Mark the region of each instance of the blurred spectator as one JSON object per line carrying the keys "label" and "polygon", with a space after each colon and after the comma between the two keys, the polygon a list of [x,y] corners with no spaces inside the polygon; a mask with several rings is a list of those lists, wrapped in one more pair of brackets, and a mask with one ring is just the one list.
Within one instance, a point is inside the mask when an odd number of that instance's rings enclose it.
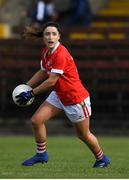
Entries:
{"label": "blurred spectator", "polygon": [[4,0],[0,0],[0,8],[4,3],[5,1]]}
{"label": "blurred spectator", "polygon": [[48,21],[56,21],[58,17],[58,14],[56,10],[55,11],[55,6],[53,0],[37,0],[34,4],[33,8],[32,6],[30,10],[27,11],[29,12],[24,14],[25,17],[25,15],[28,16],[31,22],[31,24],[32,22],[34,26],[37,27]]}
{"label": "blurred spectator", "polygon": [[68,11],[69,12],[65,12],[68,14],[68,17],[64,22],[65,25],[73,26],[74,25],[81,25],[86,26],[90,25],[90,24],[92,21],[92,13],[90,5],[89,0],[70,0],[70,7]]}

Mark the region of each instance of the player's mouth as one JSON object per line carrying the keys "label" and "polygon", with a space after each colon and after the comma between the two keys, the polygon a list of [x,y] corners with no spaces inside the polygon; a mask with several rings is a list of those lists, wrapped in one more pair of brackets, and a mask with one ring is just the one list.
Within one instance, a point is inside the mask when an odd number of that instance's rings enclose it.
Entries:
{"label": "player's mouth", "polygon": [[50,47],[54,45],[54,41],[48,41],[48,44]]}

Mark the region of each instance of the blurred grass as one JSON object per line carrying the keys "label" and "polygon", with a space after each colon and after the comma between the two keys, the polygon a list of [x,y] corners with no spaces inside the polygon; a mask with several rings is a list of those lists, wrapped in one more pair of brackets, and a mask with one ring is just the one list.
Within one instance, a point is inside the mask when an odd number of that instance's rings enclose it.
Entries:
{"label": "blurred grass", "polygon": [[67,179],[71,178],[76,179],[90,178],[95,179],[101,178],[103,179],[108,178],[112,178],[116,179],[121,178],[129,178],[129,142],[128,138],[120,137],[117,138],[113,137],[100,137],[99,139],[102,145],[104,152],[110,157],[111,161],[111,165],[107,168],[100,169],[96,169],[92,168],[94,161],[94,157],[86,146],[86,145],[81,142],[75,137],[48,137],[47,144],[48,144],[49,162],[46,164],[38,164],[34,166],[30,167],[25,167],[21,166],[22,161],[31,156],[35,153],[35,145],[33,137],[23,136],[0,136],[0,155],[1,153],[0,162],[0,178],[10,178],[17,179],[34,178],[38,179],[39,178],[52,178],[50,179],[58,178],[63,179],[67,178]]}

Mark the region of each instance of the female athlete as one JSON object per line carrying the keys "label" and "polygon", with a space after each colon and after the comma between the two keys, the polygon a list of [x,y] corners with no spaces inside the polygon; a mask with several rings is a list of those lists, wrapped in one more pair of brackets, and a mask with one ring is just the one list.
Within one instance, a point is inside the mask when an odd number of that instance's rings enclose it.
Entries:
{"label": "female athlete", "polygon": [[54,22],[47,22],[43,27],[41,31],[36,31],[32,28],[27,28],[25,31],[25,36],[37,37],[41,37],[46,46],[42,51],[41,60],[41,67],[32,77],[27,83],[27,84],[33,88],[33,91],[29,91],[21,94],[17,96],[17,101],[24,105],[31,97],[42,93],[48,90],[52,89],[51,93],[34,114],[32,117],[32,125],[34,133],[37,148],[36,153],[34,156],[24,161],[22,165],[26,166],[30,166],[39,163],[43,163],[48,161],[48,154],[46,148],[46,133],[45,122],[59,113],[59,112],[63,111],[72,123],[76,130],[78,138],[86,144],[94,155],[95,157],[95,162],[93,166],[94,168],[103,167],[107,167],[110,163],[109,159],[103,152],[100,146],[96,137],[91,133],[89,128],[91,111],[90,97],[89,92],[85,89],[80,80],[75,63],[72,57],[68,51],[60,42],[60,29],[58,24]]}

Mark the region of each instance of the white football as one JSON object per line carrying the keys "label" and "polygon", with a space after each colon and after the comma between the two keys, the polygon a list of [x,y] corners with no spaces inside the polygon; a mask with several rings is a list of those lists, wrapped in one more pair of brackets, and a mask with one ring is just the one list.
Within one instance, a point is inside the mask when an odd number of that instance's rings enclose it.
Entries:
{"label": "white football", "polygon": [[17,101],[17,100],[16,96],[23,92],[26,92],[31,90],[33,89],[29,86],[25,84],[20,84],[22,85],[19,85],[13,90],[12,95],[13,100],[15,104],[21,107],[25,107],[28,106],[32,104],[34,100],[34,97],[29,100],[26,104],[27,105],[20,105]]}

